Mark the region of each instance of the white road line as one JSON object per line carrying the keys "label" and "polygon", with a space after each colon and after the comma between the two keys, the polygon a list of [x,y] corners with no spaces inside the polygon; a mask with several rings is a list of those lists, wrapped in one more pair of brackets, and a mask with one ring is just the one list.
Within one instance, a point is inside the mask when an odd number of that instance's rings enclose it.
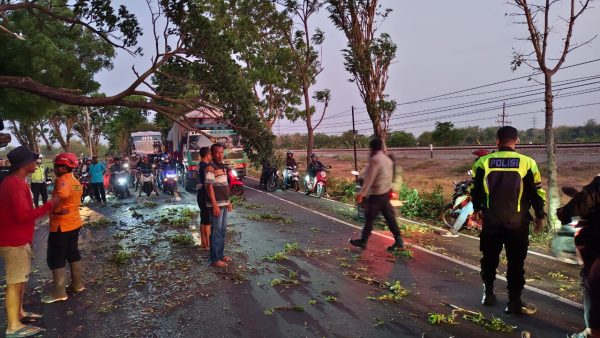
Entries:
{"label": "white road line", "polygon": [[[296,203],[257,189],[250,187],[246,188],[262,193],[279,200],[331,220],[345,225],[362,231],[362,227],[360,227],[332,216],[310,209]],[[553,299],[577,308],[583,309],[583,305],[579,303],[541,289],[529,285],[525,285],[525,289]],[[411,244],[411,247],[440,258],[450,261],[454,263],[478,272],[481,271],[479,267],[445,255],[438,253],[417,245]],[[392,236],[387,235],[377,232],[372,233],[376,235],[385,238],[394,240]],[[496,278],[506,282],[506,278],[502,276],[498,276]]]}
{"label": "white road line", "polygon": [[[397,220],[404,222],[406,222],[432,228],[441,231],[447,232],[449,230],[429,224],[416,221],[400,217],[396,217]],[[528,254],[531,254],[540,257],[548,259],[559,262],[564,264],[564,262],[560,260],[555,257],[532,250],[528,250]],[[355,207],[354,205],[338,201],[330,198],[322,197],[322,198],[333,202],[351,207]],[[475,236],[459,233],[459,237],[460,236],[480,241],[480,238]],[[248,177],[247,178],[257,181],[259,181],[254,178]],[[297,193],[302,193],[301,191]]]}

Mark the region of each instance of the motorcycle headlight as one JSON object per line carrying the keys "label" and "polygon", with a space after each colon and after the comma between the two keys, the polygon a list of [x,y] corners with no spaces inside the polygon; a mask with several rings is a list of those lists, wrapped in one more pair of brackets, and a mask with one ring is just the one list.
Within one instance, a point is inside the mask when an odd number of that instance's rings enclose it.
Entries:
{"label": "motorcycle headlight", "polygon": [[238,177],[238,174],[236,170],[231,170],[231,174],[236,177]]}
{"label": "motorcycle headlight", "polygon": [[129,164],[125,163],[124,165],[123,163],[123,167],[127,169],[128,167],[129,169]]}
{"label": "motorcycle headlight", "polygon": [[167,174],[166,177],[169,178],[175,178],[178,176],[175,174]]}
{"label": "motorcycle headlight", "polygon": [[326,172],[325,171],[321,171],[320,174],[322,178],[325,178],[326,176]]}
{"label": "motorcycle headlight", "polygon": [[118,184],[122,185],[127,183],[127,180],[124,178],[120,178],[117,180]]}
{"label": "motorcycle headlight", "polygon": [[308,175],[305,177],[305,181],[308,182],[310,181],[310,177]]}

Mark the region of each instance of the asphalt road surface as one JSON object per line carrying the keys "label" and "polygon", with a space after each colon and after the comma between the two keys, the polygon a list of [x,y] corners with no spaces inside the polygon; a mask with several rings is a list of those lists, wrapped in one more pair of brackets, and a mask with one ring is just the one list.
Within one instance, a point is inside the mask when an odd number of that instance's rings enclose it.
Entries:
{"label": "asphalt road surface", "polygon": [[[195,195],[183,192],[178,199],[162,196],[153,199],[133,197],[122,201],[112,201],[113,207],[83,207],[82,213],[88,222],[104,217],[115,222],[102,226],[87,226],[80,237],[87,290],[60,304],[41,305],[40,295],[48,290],[50,273],[45,264],[46,221],[40,222],[34,245],[36,256],[34,273],[25,302],[27,309],[43,313],[46,317],[37,324],[46,328],[48,337],[105,337],[109,336],[162,337],[513,337],[520,337],[525,330],[533,337],[562,337],[583,327],[582,309],[576,297],[554,293],[551,283],[533,279],[534,287],[524,291],[523,300],[536,304],[539,310],[536,315],[523,317],[506,316],[503,311],[507,299],[504,280],[497,280],[496,287],[499,303],[493,307],[480,306],[481,282],[477,267],[478,243],[476,239],[466,237],[438,242],[421,241],[417,235],[405,240],[413,245],[407,257],[396,257],[384,250],[392,241],[387,232],[381,231],[372,237],[366,250],[351,248],[346,241],[359,235],[360,224],[342,216],[339,210],[350,208],[339,203],[292,192],[267,193],[257,190],[257,182],[247,178],[246,200],[238,204],[230,217],[226,253],[234,257],[234,263],[223,270],[208,267],[207,252],[195,247],[181,247],[174,244],[173,235],[195,233],[191,229],[174,227],[179,210],[195,208]],[[491,331],[458,315],[454,324],[429,324],[429,314],[451,314],[452,308],[448,304],[481,313],[487,318],[496,318],[514,328],[511,333]],[[530,254],[526,263],[527,274],[558,270],[576,279],[577,269],[543,256]],[[115,250],[129,251],[131,255],[125,264],[115,265]],[[400,286],[404,289],[391,290],[392,285]],[[2,310],[0,322],[6,321]]]}

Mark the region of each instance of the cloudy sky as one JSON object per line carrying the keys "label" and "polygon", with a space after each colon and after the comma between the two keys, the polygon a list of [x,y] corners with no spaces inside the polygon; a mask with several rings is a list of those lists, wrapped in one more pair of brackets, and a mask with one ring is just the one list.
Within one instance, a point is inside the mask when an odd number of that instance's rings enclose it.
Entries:
{"label": "cloudy sky", "polygon": [[[527,77],[534,72],[525,65],[512,73],[510,63],[513,50],[529,52],[530,42],[519,40],[527,35],[526,26],[514,24],[515,18],[507,14],[515,10],[504,1],[494,0],[481,1],[465,0],[444,1],[394,0],[383,0],[382,5],[394,9],[379,31],[389,33],[398,47],[397,58],[391,69],[386,93],[399,104],[391,122],[392,130],[404,130],[418,135],[424,131],[433,129],[436,121],[452,121],[457,126],[478,125],[483,127],[495,125],[504,102],[508,121],[518,128],[543,127],[543,86]],[[353,104],[356,108],[357,130],[370,135],[372,128],[355,84],[348,82],[349,74],[345,71],[340,50],[345,47],[346,40],[342,33],[335,29],[327,17],[327,12],[323,9],[311,23],[311,27],[324,29],[326,37],[322,50],[322,61],[325,69],[319,76],[313,91],[329,87],[333,99],[319,131],[334,134],[351,129],[351,118],[349,110]],[[555,77],[556,114],[555,125],[579,125],[592,118],[600,120],[600,61],[589,62],[600,58],[600,38],[570,53],[564,66],[571,66],[560,71]],[[133,79],[132,64],[139,70],[149,63],[152,44],[148,10],[143,0],[125,2],[139,17],[146,34],[141,41],[146,52],[144,56],[132,57],[124,53],[119,53],[113,70],[98,74],[97,79],[102,85],[102,90],[110,94],[123,89]],[[584,42],[600,32],[600,9],[591,8],[576,23],[573,42]],[[549,42],[551,55],[558,55],[565,26],[559,15],[566,13],[565,8],[556,7],[552,26],[557,38]],[[284,120],[274,126],[274,133],[306,132],[303,122],[293,123]]]}

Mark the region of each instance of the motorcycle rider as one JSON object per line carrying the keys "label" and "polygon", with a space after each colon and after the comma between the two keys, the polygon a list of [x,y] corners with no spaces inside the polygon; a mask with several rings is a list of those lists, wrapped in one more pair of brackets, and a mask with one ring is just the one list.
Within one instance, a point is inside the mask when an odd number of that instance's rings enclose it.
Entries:
{"label": "motorcycle rider", "polygon": [[564,225],[570,223],[573,216],[578,216],[586,221],[583,227],[575,238],[575,243],[580,253],[583,263],[583,267],[581,271],[584,301],[584,317],[586,328],[583,332],[568,336],[572,338],[600,337],[600,249],[598,245],[600,242],[600,175],[598,175],[564,206],[557,210],[557,216]]}
{"label": "motorcycle rider", "polygon": [[294,167],[298,166],[297,162],[296,161],[293,156],[294,156],[293,152],[291,151],[287,151],[286,158],[286,167],[294,168]]}
{"label": "motorcycle rider", "polygon": [[313,152],[310,156],[311,161],[309,164],[307,169],[309,177],[311,181],[311,182],[315,179],[317,172],[326,168],[326,166],[318,160],[318,156],[314,153]]}
{"label": "motorcycle rider", "polygon": [[[120,157],[115,157],[113,161],[115,161],[109,170],[110,172],[110,185],[112,189],[113,193],[114,191],[114,186],[117,172],[122,172],[127,170],[122,162]],[[128,187],[128,183],[127,186],[127,194],[130,195]]]}
{"label": "motorcycle rider", "polygon": [[83,158],[82,162],[78,169],[78,171],[80,174],[89,173],[89,169],[92,163],[92,160],[89,158]]}
{"label": "motorcycle rider", "polygon": [[[153,165],[149,160],[149,158],[147,154],[142,157],[142,161],[139,162],[136,168],[137,169],[138,169],[141,174],[153,174],[154,176],[154,169]],[[152,180],[152,186],[153,190],[156,194],[158,196],[159,194],[156,187],[155,180]],[[141,186],[141,182],[140,184],[140,188],[138,197],[141,196],[142,191]]]}
{"label": "motorcycle rider", "polygon": [[36,168],[35,172],[31,174],[30,179],[31,185],[30,185],[33,196],[34,203],[36,208],[40,207],[39,206],[40,194],[42,201],[44,205],[48,199],[47,184],[48,175],[51,170],[45,166],[42,162],[43,157],[41,153],[36,161]]}

